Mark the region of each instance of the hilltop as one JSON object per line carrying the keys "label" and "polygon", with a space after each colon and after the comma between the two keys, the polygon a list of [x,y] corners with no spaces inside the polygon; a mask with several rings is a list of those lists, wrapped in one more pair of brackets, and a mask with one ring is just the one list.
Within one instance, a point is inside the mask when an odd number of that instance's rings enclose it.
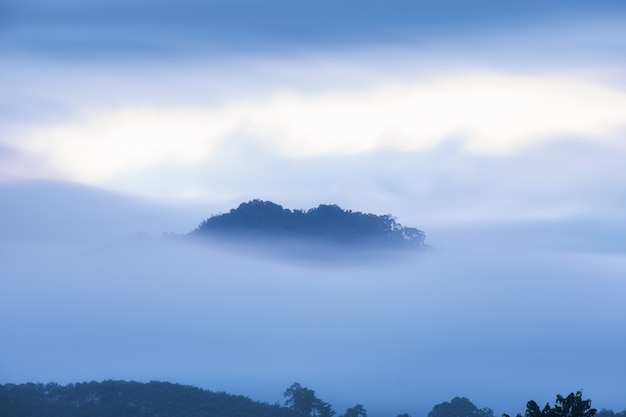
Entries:
{"label": "hilltop", "polygon": [[147,383],[108,380],[101,382],[90,382],[71,384],[64,386],[53,383],[43,384],[8,384],[0,385],[0,415],[10,417],[38,416],[43,417],[152,417],[156,416],[169,417],[302,417],[296,412],[288,408],[252,400],[243,396],[210,391],[190,386],[154,381]]}
{"label": "hilltop", "polygon": [[213,216],[203,221],[190,235],[198,237],[259,238],[273,238],[298,240],[307,242],[330,243],[354,247],[398,247],[425,248],[425,233],[417,228],[401,226],[392,215],[378,215],[343,209],[335,204],[323,205],[307,210],[291,210],[272,202],[255,199],[244,203],[226,213]]}

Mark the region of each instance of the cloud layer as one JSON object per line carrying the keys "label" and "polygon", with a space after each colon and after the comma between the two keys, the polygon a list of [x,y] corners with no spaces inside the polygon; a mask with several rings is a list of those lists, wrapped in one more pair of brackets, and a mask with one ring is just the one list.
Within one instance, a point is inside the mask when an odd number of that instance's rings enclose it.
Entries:
{"label": "cloud layer", "polygon": [[626,129],[626,94],[598,83],[559,76],[519,76],[497,73],[473,73],[403,83],[397,82],[384,83],[357,91],[305,94],[278,92],[268,99],[254,99],[205,108],[142,107],[93,111],[85,109],[79,117],[66,123],[27,129],[9,142],[33,161],[43,161],[40,167],[51,176],[97,185],[111,179],[164,165],[191,166],[220,158],[219,150],[240,139],[256,143],[268,153],[284,159],[356,154],[381,150],[408,151],[428,151],[445,141],[456,140],[467,153],[481,155],[510,155],[552,140],[574,139],[606,144],[615,142]]}

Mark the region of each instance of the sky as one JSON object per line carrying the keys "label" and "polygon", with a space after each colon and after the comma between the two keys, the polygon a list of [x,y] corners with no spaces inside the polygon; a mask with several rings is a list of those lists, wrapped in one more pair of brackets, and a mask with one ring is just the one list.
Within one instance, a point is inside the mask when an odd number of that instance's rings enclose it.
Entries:
{"label": "sky", "polygon": [[[626,190],[626,5],[620,1],[353,1],[143,1],[7,0],[0,2],[0,249],[7,276],[0,281],[2,328],[13,342],[0,348],[0,382],[97,380],[102,378],[167,379],[273,402],[296,380],[339,408],[362,402],[374,417],[397,414],[425,415],[434,404],[461,395],[502,412],[517,413],[531,397],[541,403],[582,388],[597,405],[623,410],[625,338],[618,329],[624,325]],[[396,216],[400,223],[424,230],[434,252],[390,264],[316,265],[230,253],[219,248],[171,248],[156,238],[164,232],[187,233],[205,218],[254,198],[268,199],[290,208],[308,208],[331,202],[348,209]],[[138,233],[153,237],[137,245]]]}

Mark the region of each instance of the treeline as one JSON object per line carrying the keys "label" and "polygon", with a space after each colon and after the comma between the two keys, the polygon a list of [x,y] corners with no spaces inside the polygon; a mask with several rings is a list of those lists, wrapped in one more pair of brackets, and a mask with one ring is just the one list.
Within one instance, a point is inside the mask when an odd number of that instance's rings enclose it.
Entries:
{"label": "treeline", "polygon": [[[209,391],[195,387],[164,382],[143,382],[110,381],[70,384],[64,386],[52,383],[44,384],[0,384],[0,416],[5,417],[237,417],[333,417],[337,414],[332,405],[318,398],[313,390],[294,382],[283,394],[285,400],[283,405],[254,401],[246,397]],[[599,411],[591,407],[591,401],[583,399],[580,391],[564,397],[558,394],[554,405],[546,404],[543,408],[533,401],[528,401],[525,414],[517,414],[517,417],[626,417],[626,410],[619,412],[604,409]],[[435,405],[426,417],[494,417],[492,408],[477,408],[468,398],[456,397],[450,401]],[[366,408],[361,404],[354,404],[337,417],[369,417]],[[412,417],[405,413],[396,417]],[[501,417],[510,417],[506,413]]]}
{"label": "treeline", "polygon": [[[548,403],[541,409],[533,399],[527,403],[527,408],[524,414],[518,413],[516,417],[626,417],[626,410],[621,413],[605,410],[598,413],[596,409],[591,407],[591,400],[582,398],[582,392],[578,391],[565,397],[557,395],[554,407]],[[287,399],[285,404],[304,417],[333,417],[336,413],[330,405],[316,397],[315,392],[296,383],[285,391],[284,395]],[[449,402],[445,402],[435,405],[426,417],[494,417],[493,410],[489,408],[479,408],[468,399],[463,397],[455,397]],[[367,412],[362,404],[357,404],[353,407],[349,408],[339,417],[367,417]],[[406,412],[396,417],[411,417]],[[502,417],[511,417],[503,413]]]}
{"label": "treeline", "polygon": [[400,246],[425,247],[425,233],[415,228],[402,226],[390,215],[380,215],[344,210],[336,205],[323,205],[307,210],[290,210],[272,202],[257,199],[240,204],[236,209],[232,209],[227,213],[213,216],[205,220],[190,234],[194,236],[267,237],[280,237],[301,238],[330,241],[337,243],[377,246]]}
{"label": "treeline", "polygon": [[5,417],[232,417],[301,417],[298,413],[289,408],[251,400],[247,397],[213,392],[194,387],[164,382],[141,382],[111,381],[79,383],[64,386],[52,383],[46,384],[10,384],[0,385],[0,416]]}

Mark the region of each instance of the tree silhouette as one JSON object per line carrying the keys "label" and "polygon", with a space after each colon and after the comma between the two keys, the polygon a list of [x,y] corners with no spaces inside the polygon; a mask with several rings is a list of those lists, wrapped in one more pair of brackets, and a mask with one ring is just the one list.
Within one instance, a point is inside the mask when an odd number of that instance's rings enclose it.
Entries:
{"label": "tree silhouette", "polygon": [[367,417],[367,412],[362,404],[356,404],[355,406],[347,409],[345,413],[342,417]]}
{"label": "tree silhouette", "polygon": [[316,402],[316,397],[314,391],[307,388],[303,387],[298,383],[294,383],[282,394],[286,398],[285,405],[286,406],[301,414],[309,416],[313,413],[314,406]]}
{"label": "tree silhouette", "polygon": [[[555,404],[552,408],[548,402],[542,410],[534,400],[528,400],[524,417],[594,417],[598,411],[591,407],[591,400],[582,400],[582,390],[575,393],[570,393],[566,398],[557,393]],[[503,417],[510,417],[506,414],[503,414]],[[517,417],[522,417],[522,414],[517,414]]]}
{"label": "tree silhouette", "polygon": [[347,244],[424,247],[425,233],[415,228],[405,227],[395,221],[391,215],[380,215],[344,210],[336,205],[320,205],[307,211],[286,209],[279,205],[269,201],[254,200],[241,204],[227,213],[210,217],[202,222],[191,234],[197,236],[244,237],[282,237],[301,238],[330,241]]}
{"label": "tree silhouette", "polygon": [[449,402],[445,402],[435,405],[432,410],[428,413],[428,417],[493,417],[493,410],[489,408],[482,408],[480,409],[476,406],[468,399],[464,397],[455,397]]}
{"label": "tree silhouette", "polygon": [[315,406],[316,413],[318,417],[333,417],[336,413],[330,404],[318,399]]}
{"label": "tree silhouette", "polygon": [[316,397],[315,393],[313,390],[303,387],[299,383],[295,383],[288,387],[282,395],[286,398],[285,405],[295,411],[305,416],[316,417],[333,417],[335,413],[331,405]]}

